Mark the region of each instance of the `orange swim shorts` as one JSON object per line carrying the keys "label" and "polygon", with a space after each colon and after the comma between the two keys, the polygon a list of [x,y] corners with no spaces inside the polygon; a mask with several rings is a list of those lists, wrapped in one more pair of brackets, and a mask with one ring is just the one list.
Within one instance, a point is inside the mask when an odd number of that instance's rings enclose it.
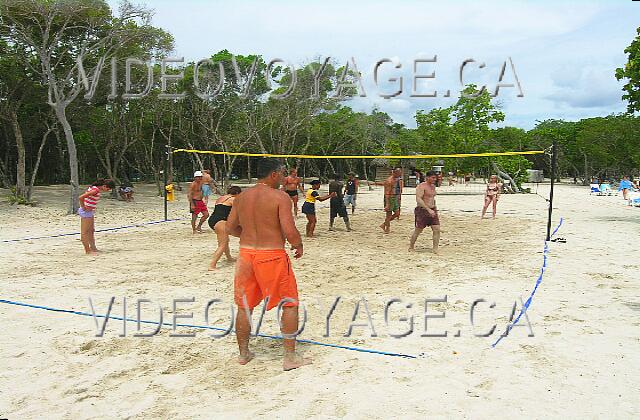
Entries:
{"label": "orange swim shorts", "polygon": [[284,249],[264,250],[257,250],[245,248],[240,248],[236,269],[234,283],[234,299],[238,307],[253,309],[264,299],[268,297],[267,311],[277,306],[285,298],[291,298],[296,302],[286,302],[282,306],[298,306],[298,295],[296,279],[291,266],[290,258]]}

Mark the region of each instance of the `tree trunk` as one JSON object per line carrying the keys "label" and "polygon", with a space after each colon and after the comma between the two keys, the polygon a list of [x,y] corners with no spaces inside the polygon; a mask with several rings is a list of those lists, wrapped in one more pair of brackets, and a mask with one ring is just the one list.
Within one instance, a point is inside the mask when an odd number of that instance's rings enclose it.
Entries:
{"label": "tree trunk", "polygon": [[495,171],[501,179],[506,179],[510,181],[510,189],[515,193],[519,193],[521,192],[512,177],[508,174],[500,169],[495,162],[492,162],[492,166]]}
{"label": "tree trunk", "polygon": [[21,129],[18,119],[16,110],[11,108],[9,115],[10,120],[16,141],[17,153],[16,189],[15,195],[20,198],[27,199],[26,180],[26,158],[25,147]]}
{"label": "tree trunk", "polygon": [[0,187],[6,188],[10,188],[12,184],[9,174],[7,158],[8,158],[8,152],[5,157],[5,161],[4,162],[0,160]]}
{"label": "tree trunk", "polygon": [[42,152],[46,143],[48,137],[50,133],[55,129],[49,128],[45,133],[42,138],[42,140],[39,148],[37,154],[36,162],[33,168],[30,181],[29,186],[26,192],[27,194],[26,198],[30,201],[32,195],[33,189],[39,168]]}
{"label": "tree trunk", "polygon": [[247,178],[249,183],[251,183],[251,157],[249,156],[247,156]]}
{"label": "tree trunk", "polygon": [[77,151],[72,130],[66,116],[66,106],[59,103],[57,103],[52,105],[64,132],[69,156],[69,171],[70,178],[69,182],[70,186],[70,201],[69,214],[77,214],[79,206],[79,181],[78,168]]}
{"label": "tree trunk", "polygon": [[58,164],[57,173],[55,179],[55,183],[61,183],[66,177],[65,164],[64,166],[65,156],[65,152],[64,145],[61,139],[59,130],[55,130],[54,134],[56,138],[58,154],[58,159],[57,166]]}

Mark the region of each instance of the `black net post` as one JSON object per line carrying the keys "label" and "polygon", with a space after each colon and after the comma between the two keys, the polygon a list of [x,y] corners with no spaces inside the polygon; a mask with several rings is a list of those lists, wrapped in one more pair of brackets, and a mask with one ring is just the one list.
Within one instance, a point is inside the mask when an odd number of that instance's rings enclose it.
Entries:
{"label": "black net post", "polygon": [[546,241],[550,241],[551,237],[551,228],[553,207],[554,187],[556,175],[557,167],[557,143],[555,139],[552,144],[551,167],[551,179],[549,199],[548,217],[547,224],[547,228]]}

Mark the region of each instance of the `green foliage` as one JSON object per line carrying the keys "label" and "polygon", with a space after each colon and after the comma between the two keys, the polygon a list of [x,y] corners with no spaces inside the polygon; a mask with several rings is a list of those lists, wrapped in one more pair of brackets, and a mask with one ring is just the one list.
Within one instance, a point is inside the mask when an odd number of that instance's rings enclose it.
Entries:
{"label": "green foliage", "polygon": [[[214,65],[200,67],[199,92],[212,93],[219,83],[218,62],[224,67],[225,81],[220,92],[210,99],[200,99],[194,87],[194,62],[184,66],[184,80],[172,84],[168,92],[187,93],[181,101],[159,99],[160,64],[153,66],[154,85],[147,98],[130,101],[106,99],[111,90],[108,64],[103,73],[94,98],[90,103],[82,99],[82,93],[66,110],[78,150],[80,172],[87,181],[99,173],[125,178],[135,176],[155,180],[164,164],[165,146],[211,150],[333,155],[394,155],[439,154],[546,149],[556,140],[559,146],[559,169],[561,174],[588,177],[602,173],[638,173],[640,159],[640,119],[631,115],[614,115],[571,122],[560,120],[544,120],[528,131],[513,127],[494,128],[504,120],[504,114],[488,94],[472,85],[466,87],[463,95],[452,106],[418,111],[415,116],[418,128],[409,130],[378,109],[358,113],[348,106],[348,98],[358,93],[356,88],[345,89],[345,98],[336,98],[336,92],[344,70],[344,63],[328,63],[320,79],[316,96],[314,78],[323,62],[313,61],[297,67],[277,66],[271,69],[271,78],[277,82],[269,86],[265,80],[266,62],[257,54],[239,54],[223,49],[209,55]],[[17,23],[30,22],[29,35],[39,42],[37,27],[44,24],[42,10],[53,11],[54,31],[66,24],[57,44],[51,46],[55,59],[61,63],[54,75],[61,80],[73,74],[63,93],[73,90],[76,74],[73,68],[79,45],[94,41],[115,28],[117,48],[108,51],[118,59],[117,93],[124,93],[124,57],[134,56],[146,60],[164,57],[173,48],[173,36],[162,29],[151,26],[148,11],[139,10],[139,19],[121,19],[113,15],[106,2],[101,0],[25,0],[0,3],[0,107],[19,104],[18,116],[24,128],[28,166],[32,164],[41,138],[47,127],[37,116],[46,108],[47,89],[38,73],[40,63],[32,48],[18,42]],[[232,172],[245,176],[248,164],[245,158],[215,156],[175,155],[171,172],[183,177],[202,165],[213,169],[217,178]],[[44,149],[38,182],[59,182],[68,179],[65,169],[68,153],[61,126]],[[322,175],[335,171],[354,170],[360,174],[369,173],[370,160],[352,159],[343,161],[315,160],[291,161],[287,164],[305,166],[308,174]],[[526,180],[526,169],[533,167],[549,172],[549,158],[545,154],[525,157],[500,157],[493,160],[520,184]],[[635,111],[640,98],[639,53],[640,41],[638,37],[628,49],[629,63],[615,75],[629,80],[625,87],[630,105]],[[445,170],[488,175],[491,158],[446,159]],[[15,143],[7,122],[0,122],[0,154],[9,157],[6,168],[16,171]],[[93,49],[85,58],[85,68],[90,70],[109,47]],[[147,75],[142,67],[134,67],[134,93],[142,90]],[[418,168],[429,169],[437,158],[414,162]],[[275,99],[289,88],[295,76],[296,88],[288,97]],[[352,70],[346,73],[347,82],[357,82]],[[238,76],[232,62],[233,56],[238,64]],[[390,159],[389,165],[397,165],[401,161]],[[14,171],[6,178],[15,180]],[[255,61],[255,76],[250,76]]]}
{"label": "green foliage", "polygon": [[522,156],[498,156],[495,160],[497,166],[512,177],[519,189],[522,189],[522,184],[528,181],[528,174],[527,169],[531,169],[534,164]]}
{"label": "green foliage", "polygon": [[623,68],[617,68],[615,72],[615,76],[617,80],[627,79],[623,88],[624,93],[621,99],[628,100],[628,112],[631,113],[640,111],[640,28],[638,28],[636,37],[624,51],[627,54],[628,58],[627,62]]}
{"label": "green foliage", "polygon": [[11,191],[11,192],[7,197],[8,202],[13,205],[18,205],[35,206],[36,202],[32,200],[27,199],[26,197],[17,195],[16,192],[16,188],[12,186]]}

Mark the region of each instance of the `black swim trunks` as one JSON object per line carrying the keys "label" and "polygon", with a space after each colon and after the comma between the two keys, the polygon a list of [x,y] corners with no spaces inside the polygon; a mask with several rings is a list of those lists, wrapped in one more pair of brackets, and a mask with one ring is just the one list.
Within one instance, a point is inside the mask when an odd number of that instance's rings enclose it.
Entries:
{"label": "black swim trunks", "polygon": [[332,219],[339,215],[339,216],[343,218],[348,217],[347,210],[343,200],[337,197],[332,197],[330,200],[330,218]]}

